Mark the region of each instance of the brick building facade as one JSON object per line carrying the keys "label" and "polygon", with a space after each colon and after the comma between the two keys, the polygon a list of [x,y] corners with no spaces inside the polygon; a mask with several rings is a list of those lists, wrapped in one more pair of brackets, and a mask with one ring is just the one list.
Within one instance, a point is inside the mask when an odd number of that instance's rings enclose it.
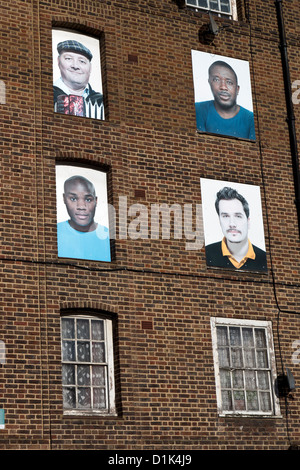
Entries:
{"label": "brick building facade", "polygon": [[[214,13],[210,20],[208,10],[194,7],[193,2],[166,0],[74,0],[69,2],[58,0],[19,0],[1,3],[1,192],[0,339],[4,351],[0,366],[0,408],[5,410],[4,428],[0,430],[0,449],[158,449],[260,450],[296,448],[299,444],[299,359],[300,330],[299,271],[298,164],[293,129],[299,139],[300,103],[300,65],[299,61],[300,13],[298,0],[236,1],[236,16]],[[193,245],[198,208],[202,206],[200,179],[231,182],[259,188],[268,272],[208,267],[203,239],[199,247]],[[57,257],[56,167],[62,164],[99,170],[107,176],[107,204],[115,209],[116,233],[111,241],[112,257],[110,262]],[[248,139],[196,131],[192,51],[238,59],[249,65],[256,139]],[[105,120],[66,115],[53,111],[52,30],[72,31],[99,39]],[[62,343],[73,349],[75,337],[63,336],[62,317],[68,320],[102,321],[106,332],[104,341],[97,336],[97,346],[106,348],[106,357],[95,364],[68,357],[64,367],[78,378],[62,377]],[[242,352],[245,360],[246,344],[226,343],[239,329],[244,339],[249,332],[257,341],[248,347],[253,355],[267,355],[265,366],[223,365],[224,354]],[[151,210],[155,205],[179,209],[179,220],[171,216],[170,236],[153,236]],[[94,407],[78,397],[81,366],[102,368],[103,381],[96,386],[96,372],[84,375],[85,392],[106,396]],[[283,392],[279,378],[291,372],[297,389]],[[184,210],[192,209],[192,233],[178,221],[184,219]],[[227,328],[229,336],[220,343],[216,338]],[[285,28],[281,36],[279,22],[282,11]],[[289,70],[285,71],[284,54],[287,50]],[[243,384],[238,384],[236,369],[244,378]],[[257,377],[248,387],[246,376]],[[218,27],[217,35],[208,28],[211,24]],[[77,348],[82,339],[77,325]],[[258,342],[260,332],[267,344]],[[84,346],[94,348],[93,340]],[[262,376],[270,383],[264,386]]]}

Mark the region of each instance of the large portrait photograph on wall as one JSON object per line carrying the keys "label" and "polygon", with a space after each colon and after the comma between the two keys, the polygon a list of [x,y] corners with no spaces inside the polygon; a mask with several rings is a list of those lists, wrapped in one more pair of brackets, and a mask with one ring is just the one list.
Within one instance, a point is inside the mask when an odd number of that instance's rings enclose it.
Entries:
{"label": "large portrait photograph on wall", "polygon": [[260,188],[259,186],[200,178],[205,245],[206,263],[208,267],[222,268],[242,271],[267,272],[267,264],[264,231]]}
{"label": "large portrait photograph on wall", "polygon": [[52,29],[52,36],[53,78],[53,89],[54,111],[58,113],[97,119],[102,120],[105,118],[103,97],[100,54],[100,44],[99,39],[71,31],[60,29]]}
{"label": "large portrait photograph on wall", "polygon": [[192,50],[192,61],[196,122],[197,131],[201,132],[233,137],[256,141],[251,85],[249,64],[247,61],[216,55],[194,50]]}
{"label": "large portrait photograph on wall", "polygon": [[109,227],[109,220],[107,194],[107,176],[105,172],[94,169],[74,165],[56,164],[56,195],[57,217],[57,233],[58,257],[110,262],[111,258]]}

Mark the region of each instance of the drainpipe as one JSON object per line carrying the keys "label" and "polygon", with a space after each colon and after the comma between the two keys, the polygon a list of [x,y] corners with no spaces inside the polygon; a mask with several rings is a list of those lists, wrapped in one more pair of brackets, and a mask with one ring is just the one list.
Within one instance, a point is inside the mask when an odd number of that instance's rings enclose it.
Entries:
{"label": "drainpipe", "polygon": [[287,46],[284,23],[282,7],[282,0],[275,0],[280,41],[280,45],[283,73],[287,111],[287,121],[289,130],[290,144],[292,160],[295,191],[295,201],[298,219],[298,224],[299,236],[300,234],[300,185],[299,164],[296,133],[295,126],[295,120],[293,108],[291,87],[291,83],[287,50]]}

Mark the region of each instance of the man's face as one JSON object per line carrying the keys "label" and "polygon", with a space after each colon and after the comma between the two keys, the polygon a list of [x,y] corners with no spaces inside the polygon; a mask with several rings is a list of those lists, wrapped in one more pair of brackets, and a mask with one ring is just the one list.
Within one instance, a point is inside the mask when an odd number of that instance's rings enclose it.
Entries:
{"label": "man's face", "polygon": [[228,68],[224,66],[220,66],[216,65],[211,69],[211,73],[209,77],[209,82],[214,99],[219,106],[225,109],[235,106],[237,97],[239,90],[234,73]]}
{"label": "man's face", "polygon": [[93,223],[97,202],[97,198],[94,193],[93,189],[89,185],[79,181],[75,181],[67,184],[63,197],[70,219],[70,225],[75,229],[79,231],[88,231],[88,229]]}
{"label": "man's face", "polygon": [[88,58],[82,55],[72,52],[62,52],[58,58],[58,64],[61,74],[62,79],[71,89],[78,90],[84,88],[88,84],[90,76],[91,70],[91,63]]}
{"label": "man's face", "polygon": [[249,220],[246,215],[242,203],[237,199],[233,199],[231,200],[220,200],[219,205],[219,218],[221,227],[224,235],[228,241],[234,243],[238,243],[243,241],[248,238]]}

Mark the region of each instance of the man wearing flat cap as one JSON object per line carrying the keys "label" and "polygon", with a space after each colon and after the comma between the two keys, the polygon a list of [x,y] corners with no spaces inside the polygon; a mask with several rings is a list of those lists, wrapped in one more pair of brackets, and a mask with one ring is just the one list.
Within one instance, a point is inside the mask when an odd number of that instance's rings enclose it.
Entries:
{"label": "man wearing flat cap", "polygon": [[59,79],[55,82],[53,87],[54,95],[54,111],[65,114],[70,114],[98,119],[104,119],[103,95],[93,90],[89,82],[92,65],[91,61],[93,57],[91,51],[78,41],[72,40],[67,40],[57,44],[58,58],[58,65],[61,75]]}

